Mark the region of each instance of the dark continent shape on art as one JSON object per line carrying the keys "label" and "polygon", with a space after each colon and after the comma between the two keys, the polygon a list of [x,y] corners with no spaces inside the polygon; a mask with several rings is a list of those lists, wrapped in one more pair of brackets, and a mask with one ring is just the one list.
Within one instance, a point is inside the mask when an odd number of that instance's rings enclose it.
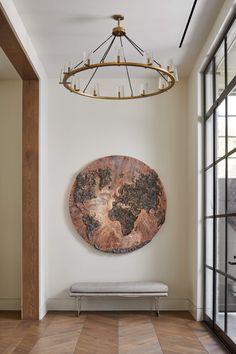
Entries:
{"label": "dark continent shape on art", "polygon": [[83,169],[77,176],[71,190],[69,202],[69,208],[72,221],[77,231],[86,241],[97,249],[105,252],[120,253],[125,253],[133,251],[149,243],[158,231],[165,220],[166,204],[166,198],[163,186],[156,172],[152,169],[142,162],[134,158],[125,156],[108,156],[94,161]]}

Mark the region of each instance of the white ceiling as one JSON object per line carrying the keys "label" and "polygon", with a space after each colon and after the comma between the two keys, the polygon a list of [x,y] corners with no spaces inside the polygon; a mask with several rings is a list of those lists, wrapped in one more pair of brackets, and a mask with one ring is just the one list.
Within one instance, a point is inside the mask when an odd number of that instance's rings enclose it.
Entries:
{"label": "white ceiling", "polygon": [[5,80],[20,79],[20,77],[19,75],[7,57],[1,47],[0,48],[0,80]]}
{"label": "white ceiling", "polygon": [[[193,0],[116,0],[83,1],[79,0],[14,0],[15,5],[23,21],[49,77],[58,77],[61,69],[66,61],[76,58],[82,59],[84,50],[90,51],[94,49],[111,34],[112,29],[116,23],[111,18],[112,14],[120,13],[126,16],[123,25],[126,29],[127,35],[133,39],[140,47],[152,51],[156,59],[164,65],[171,58],[178,67],[182,77],[187,76],[204,42],[219,11],[225,0],[198,0],[182,49],[178,48],[193,2]],[[132,56],[133,49],[127,45],[126,57]]]}

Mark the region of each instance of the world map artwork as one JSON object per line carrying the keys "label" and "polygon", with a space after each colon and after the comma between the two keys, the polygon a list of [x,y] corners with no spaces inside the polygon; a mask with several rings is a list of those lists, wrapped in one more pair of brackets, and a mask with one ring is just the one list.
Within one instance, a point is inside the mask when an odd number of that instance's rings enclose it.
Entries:
{"label": "world map artwork", "polygon": [[126,156],[107,156],[94,161],[85,167],[77,176],[74,182],[70,193],[69,202],[69,209],[72,221],[78,233],[91,245],[100,251],[112,253],[125,253],[133,251],[142,247],[151,241],[165,221],[166,205],[166,198],[163,186],[156,172],[144,163],[134,158]]}

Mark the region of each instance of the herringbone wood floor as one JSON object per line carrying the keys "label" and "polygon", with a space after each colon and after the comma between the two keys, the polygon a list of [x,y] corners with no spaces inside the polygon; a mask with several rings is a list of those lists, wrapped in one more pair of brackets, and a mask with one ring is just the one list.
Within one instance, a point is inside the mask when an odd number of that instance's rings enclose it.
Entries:
{"label": "herringbone wood floor", "polygon": [[162,312],[159,318],[153,313],[147,312],[96,312],[82,313],[78,319],[73,312],[49,312],[42,321],[20,321],[15,313],[0,312],[0,353],[8,354],[12,353],[55,354],[147,354],[216,354],[227,353],[202,323],[195,322],[189,313],[185,312]]}

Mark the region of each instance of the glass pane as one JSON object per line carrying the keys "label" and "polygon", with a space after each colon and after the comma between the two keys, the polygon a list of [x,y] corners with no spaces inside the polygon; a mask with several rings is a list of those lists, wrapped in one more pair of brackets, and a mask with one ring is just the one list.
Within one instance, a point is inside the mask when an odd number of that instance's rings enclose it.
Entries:
{"label": "glass pane", "polygon": [[217,99],[225,88],[225,65],[224,46],[224,41],[221,46],[219,48],[215,56],[215,60],[216,78],[216,97]]}
{"label": "glass pane", "polygon": [[232,276],[236,279],[236,218],[235,216],[233,217],[228,217],[227,227],[228,249],[228,274]]}
{"label": "glass pane", "polygon": [[219,327],[224,330],[225,309],[225,277],[218,273],[217,272],[216,279],[216,322]]}
{"label": "glass pane", "polygon": [[216,213],[219,214],[224,214],[225,212],[225,172],[226,167],[225,160],[223,160],[216,164],[216,190],[217,188],[216,195]]}
{"label": "glass pane", "polygon": [[213,116],[210,116],[206,121],[206,166],[210,165],[213,161]]}
{"label": "glass pane", "polygon": [[216,128],[216,160],[225,155],[225,144],[226,130],[226,126],[225,121],[226,123],[225,112],[225,101],[223,101],[220,105],[216,111],[215,130]]}
{"label": "glass pane", "polygon": [[211,62],[208,67],[205,74],[205,80],[206,102],[206,113],[212,105],[213,103],[213,66],[212,62]]}
{"label": "glass pane", "polygon": [[227,309],[228,307],[227,326],[227,333],[230,338],[236,343],[236,281],[234,281],[230,279],[228,279],[227,284],[228,282],[227,289],[227,296],[228,304]]}
{"label": "glass pane", "polygon": [[206,173],[206,215],[208,216],[213,215],[213,168],[209,168],[205,173]]}
{"label": "glass pane", "polygon": [[236,89],[232,90],[228,97],[228,150],[229,152],[233,149],[236,148]]}
{"label": "glass pane", "polygon": [[205,220],[206,224],[206,233],[205,238],[206,236],[206,264],[213,267],[213,219],[207,219]]}
{"label": "glass pane", "polygon": [[228,157],[228,201],[228,213],[236,213],[236,152]]}
{"label": "glass pane", "polygon": [[206,268],[206,282],[205,287],[206,291],[205,296],[205,312],[209,318],[213,319],[213,310],[212,312],[213,306],[213,273],[211,269]]}
{"label": "glass pane", "polygon": [[224,272],[225,270],[225,218],[216,218],[216,237],[217,243],[216,248],[217,246],[216,257],[216,268]]}
{"label": "glass pane", "polygon": [[227,35],[227,68],[228,84],[233,79],[236,73],[236,22],[234,22],[232,26]]}

